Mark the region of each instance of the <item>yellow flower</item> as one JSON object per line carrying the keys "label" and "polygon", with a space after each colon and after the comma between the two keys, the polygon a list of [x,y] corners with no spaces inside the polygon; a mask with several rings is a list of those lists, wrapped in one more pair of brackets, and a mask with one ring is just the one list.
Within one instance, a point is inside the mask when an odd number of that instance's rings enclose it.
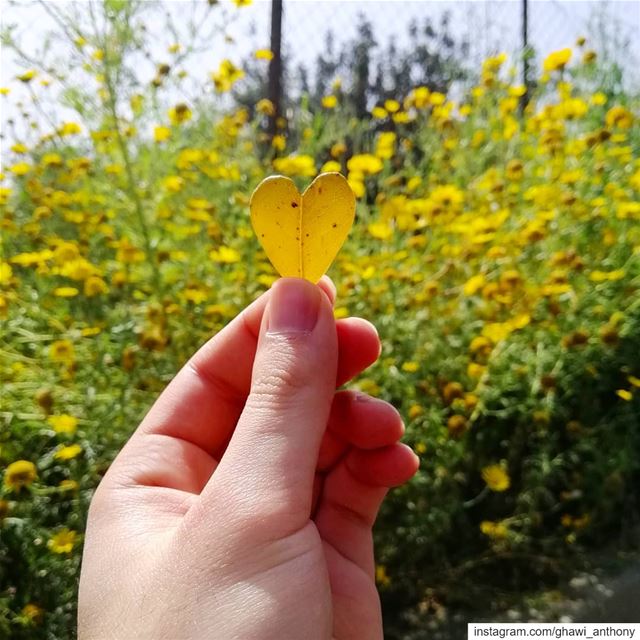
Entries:
{"label": "yellow flower", "polygon": [[430,90],[426,86],[422,86],[414,89],[409,95],[408,106],[412,106],[418,109],[423,109],[427,108],[430,104]]}
{"label": "yellow flower", "polygon": [[13,273],[12,266],[8,263],[0,260],[0,285],[8,285],[12,279]]}
{"label": "yellow flower", "polygon": [[506,491],[510,486],[510,478],[507,471],[503,466],[496,464],[483,468],[481,472],[483,480],[484,480],[487,486],[491,491],[500,492]]}
{"label": "yellow flower", "polygon": [[37,71],[32,69],[27,71],[15,77],[23,83],[28,83],[37,75]]}
{"label": "yellow flower", "polygon": [[55,362],[65,363],[72,362],[75,356],[73,344],[67,339],[54,341],[50,347],[50,357]]}
{"label": "yellow flower", "polygon": [[232,0],[233,3],[238,7],[250,6],[252,4],[253,0]]}
{"label": "yellow flower", "polygon": [[631,401],[633,397],[633,393],[629,391],[624,389],[620,389],[616,391],[616,393],[620,398],[626,401]]}
{"label": "yellow flower", "polygon": [[192,112],[188,106],[184,103],[180,103],[173,107],[169,110],[168,115],[170,120],[173,125],[179,124],[190,120],[192,117]]}
{"label": "yellow flower", "polygon": [[154,138],[155,142],[160,143],[165,141],[170,138],[171,134],[171,130],[165,126],[156,126],[154,129]]}
{"label": "yellow flower", "polygon": [[77,457],[83,450],[81,445],[77,444],[63,446],[56,451],[53,457],[58,460],[65,461],[73,459]]}
{"label": "yellow flower", "polygon": [[383,160],[392,158],[394,154],[397,135],[393,132],[381,132],[376,145],[375,155]]}
{"label": "yellow flower", "polygon": [[69,434],[75,433],[78,422],[77,418],[68,414],[62,414],[60,415],[53,415],[48,417],[47,421],[53,428],[56,433]]}
{"label": "yellow flower", "polygon": [[50,153],[44,155],[41,160],[41,164],[45,167],[50,167],[59,168],[63,166],[63,159],[59,154],[55,153]]}
{"label": "yellow flower", "polygon": [[254,52],[254,57],[259,60],[265,60],[269,61],[273,59],[274,55],[272,51],[268,49],[259,49]]}
{"label": "yellow flower", "polygon": [[383,168],[383,163],[379,158],[371,154],[358,154],[360,155],[355,155],[350,158],[347,163],[348,170],[351,172],[357,172],[366,175],[372,175],[380,172]]}
{"label": "yellow flower", "polygon": [[179,176],[168,176],[161,181],[163,186],[169,193],[177,193],[181,191],[184,185],[184,179]]}
{"label": "yellow flower", "polygon": [[17,176],[23,176],[27,174],[31,170],[32,166],[25,162],[20,162],[10,167],[10,171]]}
{"label": "yellow flower", "polygon": [[[392,117],[393,121],[397,124],[404,124],[409,122],[413,119],[407,112],[401,111],[393,114]],[[409,143],[409,140],[404,140],[403,143]]]}
{"label": "yellow flower", "polygon": [[33,481],[37,478],[37,473],[35,465],[31,462],[26,460],[18,460],[8,465],[5,471],[4,480],[4,486],[11,491],[18,491],[22,488],[31,485]]}
{"label": "yellow flower", "polygon": [[106,293],[108,289],[106,282],[98,276],[93,275],[85,280],[84,285],[84,292],[85,296],[90,297]]}
{"label": "yellow flower", "polygon": [[77,288],[73,287],[58,287],[53,292],[56,297],[69,298],[77,296],[79,292]]}
{"label": "yellow flower", "polygon": [[[144,252],[133,245],[128,239],[124,238],[116,244],[117,247],[116,260],[124,264],[128,264],[140,262],[144,261]],[[114,283],[117,287],[118,282],[122,275],[114,274]]]}
{"label": "yellow flower", "polygon": [[228,59],[224,59],[217,70],[210,75],[218,92],[226,92],[230,90],[236,82],[243,78],[245,74],[243,70],[238,67]]}
{"label": "yellow flower", "polygon": [[73,492],[77,491],[79,487],[79,483],[72,479],[65,479],[61,480],[58,486],[61,491],[68,492]]}
{"label": "yellow flower", "polygon": [[60,274],[77,281],[84,280],[93,274],[97,268],[84,258],[77,258],[63,263],[60,269]]}
{"label": "yellow flower", "polygon": [[286,138],[284,135],[278,134],[273,136],[271,143],[271,146],[275,149],[279,151],[283,151],[286,147]]}
{"label": "yellow flower", "polygon": [[78,123],[72,122],[64,122],[60,128],[59,128],[58,132],[60,136],[65,136],[78,134],[82,131],[81,127]]}
{"label": "yellow flower", "polygon": [[384,102],[384,107],[387,112],[392,114],[397,112],[398,110],[399,112],[400,106],[401,106],[399,102],[395,100],[389,99]]}
{"label": "yellow flower", "polygon": [[472,296],[476,294],[486,283],[486,277],[482,274],[478,274],[473,276],[465,283],[463,287],[463,291],[466,296]]}
{"label": "yellow flower", "polygon": [[[412,420],[416,418],[424,413],[424,409],[421,405],[417,404],[412,404],[408,411],[408,417]],[[424,451],[420,452],[424,454]]]}
{"label": "yellow flower", "polygon": [[269,117],[273,117],[275,114],[275,107],[272,101],[266,98],[263,98],[257,102],[256,107],[256,112],[260,113]]}
{"label": "yellow flower", "polygon": [[273,166],[276,171],[285,175],[292,176],[300,176],[311,177],[316,174],[315,163],[313,157],[306,155],[291,155],[283,158],[277,158],[273,160]]}
{"label": "yellow flower", "polygon": [[329,96],[324,96],[321,101],[321,103],[323,107],[328,109],[332,109],[336,107],[338,102],[337,97],[334,95],[327,95]]}
{"label": "yellow flower", "polygon": [[627,109],[621,106],[614,106],[608,110],[605,116],[605,122],[608,128],[612,128],[617,127],[623,129],[629,129],[632,127],[634,119],[633,114]]}
{"label": "yellow flower", "polygon": [[376,565],[375,575],[376,583],[382,587],[387,587],[391,584],[391,580],[388,575],[386,571],[386,567],[383,565]]}
{"label": "yellow flower", "polygon": [[66,554],[71,553],[77,540],[78,535],[76,531],[69,529],[65,527],[51,537],[46,545],[53,553],[60,554]]}
{"label": "yellow flower", "polygon": [[393,235],[393,230],[391,226],[387,223],[383,222],[375,222],[368,225],[367,230],[371,236],[377,239],[383,240],[387,239]]}
{"label": "yellow flower", "polygon": [[597,270],[592,271],[589,277],[589,279],[595,282],[615,281],[623,279],[625,277],[626,273],[624,269],[619,269],[608,272]]}
{"label": "yellow flower", "polygon": [[418,363],[414,361],[407,361],[402,364],[402,370],[406,372],[412,373],[418,371],[419,367],[419,363]]}
{"label": "yellow flower", "polygon": [[325,162],[321,168],[321,172],[341,172],[341,166],[339,162],[332,160]]}
{"label": "yellow flower", "polygon": [[376,106],[372,109],[371,113],[372,117],[376,119],[384,119],[388,116],[388,112],[382,107],[378,106]]}
{"label": "yellow flower", "polygon": [[449,417],[447,421],[447,428],[450,436],[455,438],[460,436],[464,433],[468,426],[468,422],[465,416],[456,414]]}
{"label": "yellow flower", "polygon": [[235,263],[240,261],[241,257],[238,251],[232,248],[223,245],[216,250],[212,250],[209,254],[209,258],[215,262],[220,263]]}
{"label": "yellow flower", "polygon": [[453,210],[455,211],[460,209],[464,200],[464,194],[460,189],[453,185],[442,185],[437,187],[430,193],[429,198],[437,205],[446,210]]}
{"label": "yellow flower", "polygon": [[36,604],[32,603],[28,603],[22,608],[21,613],[24,617],[28,619],[30,623],[36,625],[41,623],[44,615],[44,610]]}
{"label": "yellow flower", "polygon": [[480,529],[482,533],[495,540],[500,540],[506,538],[508,534],[508,527],[501,522],[485,521],[480,522]]}
{"label": "yellow flower", "polygon": [[551,53],[543,62],[543,70],[546,72],[550,72],[564,69],[570,60],[573,52],[569,48],[565,48]]}

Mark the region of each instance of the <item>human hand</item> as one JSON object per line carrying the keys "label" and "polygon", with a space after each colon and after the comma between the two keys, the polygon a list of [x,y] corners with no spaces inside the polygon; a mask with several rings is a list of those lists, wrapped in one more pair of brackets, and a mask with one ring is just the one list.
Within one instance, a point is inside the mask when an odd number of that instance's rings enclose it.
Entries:
{"label": "human hand", "polygon": [[356,318],[335,321],[332,313],[333,287],[327,278],[317,287],[301,279],[282,279],[198,351],[170,383],[111,466],[97,490],[90,508],[80,583],[78,636],[82,640],[122,639],[319,640],[382,639],[382,621],[376,585],[371,527],[388,488],[403,483],[415,473],[419,461],[409,448],[397,442],[403,432],[402,421],[392,405],[352,391],[335,390],[377,359],[380,349],[377,333],[370,323]]}

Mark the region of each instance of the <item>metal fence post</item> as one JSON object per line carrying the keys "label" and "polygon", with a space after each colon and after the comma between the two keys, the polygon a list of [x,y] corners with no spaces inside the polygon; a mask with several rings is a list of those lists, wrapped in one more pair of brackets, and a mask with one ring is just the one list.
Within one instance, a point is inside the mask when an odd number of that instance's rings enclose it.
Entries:
{"label": "metal fence post", "polygon": [[272,137],[277,132],[277,120],[281,116],[282,100],[282,63],[281,54],[282,32],[282,22],[283,4],[282,0],[272,0],[271,7],[271,36],[270,47],[273,54],[269,67],[268,86],[268,97],[274,107],[274,115],[270,118],[269,125],[269,135]]}
{"label": "metal fence post", "polygon": [[529,101],[529,54],[530,56],[528,40],[528,0],[522,0],[522,59],[523,69],[522,82],[525,88],[525,91],[520,102],[520,109],[522,115]]}

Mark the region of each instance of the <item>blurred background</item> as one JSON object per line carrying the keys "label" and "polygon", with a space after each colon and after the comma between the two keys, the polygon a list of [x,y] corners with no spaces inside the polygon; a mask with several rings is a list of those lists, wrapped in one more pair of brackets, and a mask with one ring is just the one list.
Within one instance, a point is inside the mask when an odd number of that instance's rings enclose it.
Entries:
{"label": "blurred background", "polygon": [[2,2],[0,341],[0,639],[74,638],[77,581],[87,509],[94,490],[114,456],[166,384],[194,350],[272,284],[277,276],[252,234],[248,200],[258,182],[274,172],[289,175],[301,189],[322,171],[342,171],[358,199],[356,224],[329,273],[337,284],[336,318],[360,315],[376,323],[384,345],[380,361],[350,386],[394,402],[406,422],[406,440],[422,458],[420,471],[411,483],[390,493],[376,526],[376,581],[384,605],[385,636],[393,640],[465,637],[469,620],[637,622],[640,587],[640,364],[640,2],[501,1],[497,2],[226,0]]}

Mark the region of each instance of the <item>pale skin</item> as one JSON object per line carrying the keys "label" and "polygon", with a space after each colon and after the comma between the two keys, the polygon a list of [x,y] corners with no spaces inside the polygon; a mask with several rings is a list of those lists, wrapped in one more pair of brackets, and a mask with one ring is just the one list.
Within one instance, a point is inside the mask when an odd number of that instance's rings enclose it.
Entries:
{"label": "pale skin", "polygon": [[372,527],[387,490],[408,480],[418,468],[418,459],[408,447],[398,442],[404,430],[400,416],[391,405],[356,392],[335,390],[377,360],[381,347],[372,324],[357,318],[334,321],[332,310],[335,289],[326,277],[317,286],[296,278],[281,279],[194,355],[168,386],[113,463],[94,496],[90,509],[80,583],[79,640],[146,639],[284,640],[291,639],[380,640],[383,636],[380,603],[375,581]]}

